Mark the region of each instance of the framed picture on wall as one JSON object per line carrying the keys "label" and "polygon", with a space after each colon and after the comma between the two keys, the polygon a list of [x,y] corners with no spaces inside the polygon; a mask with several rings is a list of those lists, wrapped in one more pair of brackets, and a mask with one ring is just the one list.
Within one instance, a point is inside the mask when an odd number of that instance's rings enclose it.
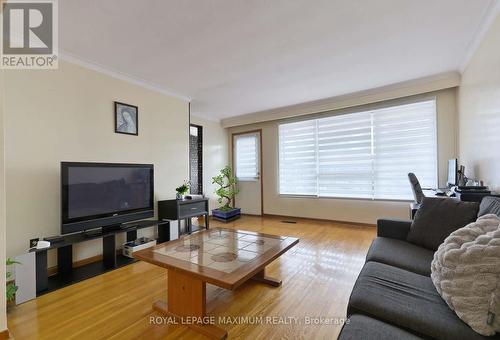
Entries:
{"label": "framed picture on wall", "polygon": [[114,101],[115,115],[115,133],[127,134],[132,135],[138,135],[138,107],[136,106]]}

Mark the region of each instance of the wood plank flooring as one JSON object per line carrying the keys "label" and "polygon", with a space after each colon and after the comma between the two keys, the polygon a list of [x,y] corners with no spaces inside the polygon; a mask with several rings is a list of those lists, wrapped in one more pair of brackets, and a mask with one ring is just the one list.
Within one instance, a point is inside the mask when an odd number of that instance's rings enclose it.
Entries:
{"label": "wood plank flooring", "polygon": [[[300,243],[270,265],[267,270],[268,275],[282,279],[282,287],[275,288],[253,281],[248,282],[234,292],[207,284],[207,311],[209,315],[224,319],[227,323],[219,325],[227,330],[229,339],[336,339],[342,325],[314,325],[305,323],[321,316],[334,322],[345,317],[347,303],[351,289],[362,266],[368,248],[376,232],[374,227],[355,226],[350,224],[298,219],[296,224],[283,223],[279,217],[258,217],[244,216],[240,220],[224,225],[214,221],[210,227],[221,226],[273,234],[289,235],[300,238]],[[8,313],[8,328],[16,339],[206,339],[183,325],[151,323],[151,318],[161,315],[152,311],[152,302],[166,297],[167,279],[166,270],[143,262],[139,262],[45,295],[37,299],[12,308]],[[235,318],[247,318],[245,322],[234,324]],[[262,317],[263,324],[254,324]]]}

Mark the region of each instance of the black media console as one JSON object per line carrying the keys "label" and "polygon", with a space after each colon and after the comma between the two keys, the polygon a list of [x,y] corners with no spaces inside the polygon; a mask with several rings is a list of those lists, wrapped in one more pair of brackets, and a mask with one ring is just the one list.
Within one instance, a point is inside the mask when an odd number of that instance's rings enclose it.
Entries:
{"label": "black media console", "polygon": [[[124,224],[122,229],[112,230],[105,230],[99,234],[86,234],[85,232],[63,235],[61,240],[51,244],[50,248],[40,249],[33,249],[32,252],[36,252],[36,292],[38,296],[95,276],[114,269],[136,262],[135,260],[116,253],[116,235],[122,233],[126,233],[128,242],[137,239],[137,230],[157,226],[158,228],[158,236],[157,243],[166,242],[170,240],[170,227],[168,221],[146,220],[143,221],[133,222]],[[73,269],[73,244],[84,242],[93,239],[103,239],[103,248],[102,261],[90,263]],[[57,274],[48,277],[48,271],[47,254],[50,249],[57,249]]]}

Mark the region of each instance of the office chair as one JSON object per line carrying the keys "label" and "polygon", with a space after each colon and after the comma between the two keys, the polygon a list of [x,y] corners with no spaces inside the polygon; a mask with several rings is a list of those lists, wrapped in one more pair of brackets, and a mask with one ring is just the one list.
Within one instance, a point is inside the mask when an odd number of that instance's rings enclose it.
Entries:
{"label": "office chair", "polygon": [[421,203],[424,197],[424,194],[417,178],[414,173],[408,173],[408,177],[410,182],[415,202],[419,205]]}

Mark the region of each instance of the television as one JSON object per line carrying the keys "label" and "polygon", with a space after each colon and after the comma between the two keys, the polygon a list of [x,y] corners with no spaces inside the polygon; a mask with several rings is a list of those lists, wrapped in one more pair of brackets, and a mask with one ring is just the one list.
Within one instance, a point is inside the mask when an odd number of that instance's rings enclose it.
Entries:
{"label": "television", "polygon": [[452,187],[458,185],[458,163],[457,159],[450,159],[448,162],[448,174],[447,185],[448,187]]}
{"label": "television", "polygon": [[65,234],[83,231],[90,229],[101,228],[105,229],[118,228],[124,223],[147,218],[154,217],[154,166],[150,164],[91,163],[73,162],[61,162],[61,233]]}

